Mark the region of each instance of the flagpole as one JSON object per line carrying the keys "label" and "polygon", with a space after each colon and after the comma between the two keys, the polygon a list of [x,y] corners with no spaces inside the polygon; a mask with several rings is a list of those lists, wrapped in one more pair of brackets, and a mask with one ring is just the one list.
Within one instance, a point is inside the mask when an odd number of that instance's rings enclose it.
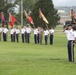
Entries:
{"label": "flagpole", "polygon": [[17,19],[16,22],[20,25],[19,21]]}
{"label": "flagpole", "polygon": [[47,24],[45,22],[47,29],[49,29]]}
{"label": "flagpole", "polygon": [[23,0],[21,0],[21,25],[23,25]]}

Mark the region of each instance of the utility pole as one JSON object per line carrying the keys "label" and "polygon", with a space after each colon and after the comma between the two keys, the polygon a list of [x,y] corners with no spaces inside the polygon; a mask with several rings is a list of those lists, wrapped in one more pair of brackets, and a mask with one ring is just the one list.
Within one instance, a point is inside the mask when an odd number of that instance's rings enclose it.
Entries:
{"label": "utility pole", "polygon": [[23,0],[21,0],[21,25],[23,25]]}

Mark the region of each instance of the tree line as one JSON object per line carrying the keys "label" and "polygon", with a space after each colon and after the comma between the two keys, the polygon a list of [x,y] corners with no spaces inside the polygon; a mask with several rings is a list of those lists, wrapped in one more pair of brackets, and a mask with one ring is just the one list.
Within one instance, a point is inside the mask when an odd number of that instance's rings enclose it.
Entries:
{"label": "tree line", "polygon": [[[49,22],[48,26],[49,28],[52,27],[56,27],[56,25],[58,25],[60,19],[59,15],[57,11],[54,7],[53,2],[52,0],[22,0],[23,2],[23,10],[26,10],[28,13],[32,18],[36,27],[40,26],[44,28],[46,27],[46,23],[39,17],[39,9],[40,7],[42,11],[45,16]],[[4,12],[5,16],[5,17],[8,21],[8,17],[9,15],[8,14],[9,12],[13,14],[14,14],[14,15],[19,22],[21,22],[21,0],[1,0],[0,5],[0,13],[3,12]],[[29,22],[25,16],[23,16],[24,21],[23,22],[25,26],[28,22],[29,24]],[[18,9],[18,13],[16,13],[15,9]]]}

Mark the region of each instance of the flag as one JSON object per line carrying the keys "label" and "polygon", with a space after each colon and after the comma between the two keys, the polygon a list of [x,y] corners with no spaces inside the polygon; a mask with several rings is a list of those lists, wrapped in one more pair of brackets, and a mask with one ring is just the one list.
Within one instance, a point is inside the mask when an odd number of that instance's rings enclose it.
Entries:
{"label": "flag", "polygon": [[25,9],[24,12],[27,19],[28,14],[27,13]]}
{"label": "flag", "polygon": [[32,17],[27,14],[26,10],[24,10],[25,15],[28,20],[31,24],[34,24]]}
{"label": "flag", "polygon": [[39,9],[39,15],[47,25],[48,24],[50,23],[48,21],[42,12],[40,8]]}
{"label": "flag", "polygon": [[35,24],[33,22],[33,20],[28,14],[27,18],[31,24]]}
{"label": "flag", "polygon": [[2,11],[1,13],[1,20],[4,21],[5,21],[4,13]]}
{"label": "flag", "polygon": [[75,13],[72,8],[70,11],[70,16],[72,19],[75,15]]}
{"label": "flag", "polygon": [[74,16],[75,20],[76,18],[76,13]]}
{"label": "flag", "polygon": [[10,26],[13,26],[16,21],[16,19],[10,12],[9,15],[9,22]]}

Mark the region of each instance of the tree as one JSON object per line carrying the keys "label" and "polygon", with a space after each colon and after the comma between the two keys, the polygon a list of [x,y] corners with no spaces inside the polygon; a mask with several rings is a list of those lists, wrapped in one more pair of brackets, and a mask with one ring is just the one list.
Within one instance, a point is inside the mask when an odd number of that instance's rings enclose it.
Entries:
{"label": "tree", "polygon": [[0,13],[3,12],[4,12],[6,20],[7,18],[8,20],[8,13],[11,12],[11,13],[15,11],[14,10],[15,5],[13,0],[12,2],[9,0],[0,0]]}
{"label": "tree", "polygon": [[[34,4],[35,4],[37,0],[23,0],[23,10],[26,10],[28,14],[30,14]],[[20,23],[21,19],[21,0],[15,0],[15,2],[19,7],[19,12],[16,17],[17,17],[17,18]],[[24,20],[24,24],[29,23],[25,16],[25,14],[23,18]]]}
{"label": "tree", "polygon": [[[0,0],[0,20],[2,21],[0,21],[2,25],[3,28],[5,24],[7,27],[8,28],[9,15],[9,13],[14,13],[15,14],[14,10],[15,8],[14,9],[15,5],[16,7],[15,0]],[[1,14],[3,11],[5,20],[1,20]]]}
{"label": "tree", "polygon": [[56,24],[57,26],[59,19],[60,21],[60,18],[58,14],[56,9],[54,7],[52,0],[39,0],[34,6],[32,10],[32,11],[31,15],[34,21],[36,27],[40,26],[44,28],[46,28],[46,24],[45,23],[39,16],[39,9],[40,7],[42,11],[45,16],[49,22],[48,26],[49,28],[52,27],[56,27]]}

